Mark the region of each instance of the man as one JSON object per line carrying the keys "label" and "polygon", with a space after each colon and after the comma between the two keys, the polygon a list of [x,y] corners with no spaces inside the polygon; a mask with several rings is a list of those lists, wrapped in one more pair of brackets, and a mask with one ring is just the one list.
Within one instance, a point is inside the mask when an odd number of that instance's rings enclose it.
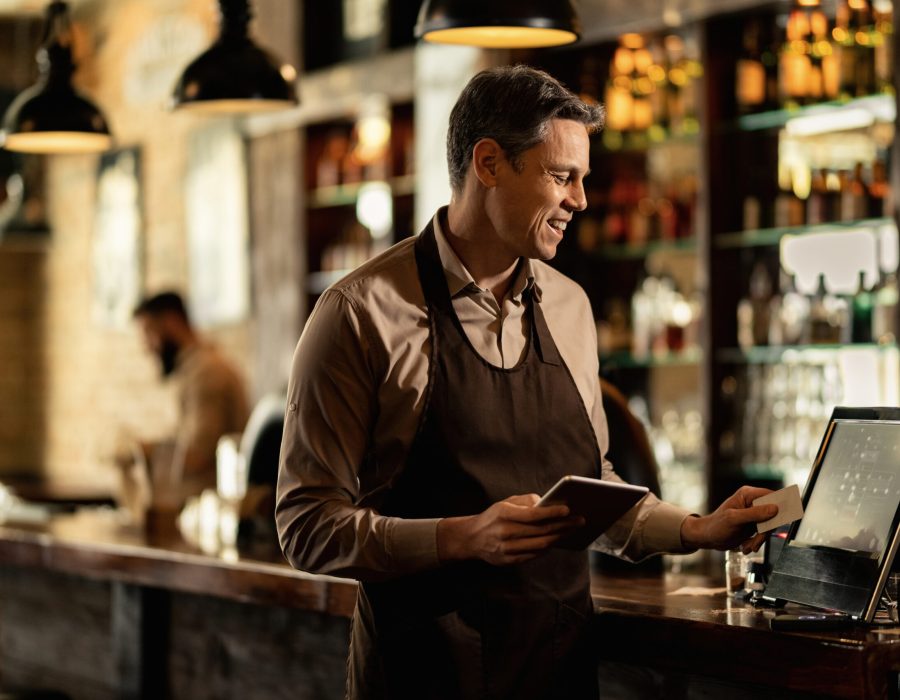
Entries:
{"label": "man", "polygon": [[182,298],[175,292],[165,292],[145,299],[138,305],[133,314],[149,351],[156,355],[160,363],[163,377],[177,382],[178,406],[178,421],[176,431],[171,440],[160,443],[145,443],[141,445],[144,458],[154,473],[150,475],[151,484],[169,491],[166,495],[176,505],[188,497],[216,484],[216,446],[221,435],[243,431],[248,417],[248,401],[243,382],[237,370],[215,347],[201,339],[192,326]]}
{"label": "man", "polygon": [[[602,109],[588,106],[543,72],[519,65],[480,73],[465,88],[450,116],[447,150],[453,198],[416,239],[404,241],[362,266],[323,295],[307,323],[295,355],[282,448],[276,517],[284,553],[296,568],[361,580],[353,624],[347,695],[353,698],[590,698],[598,692],[587,627],[592,614],[586,553],[553,549],[554,541],[580,524],[563,506],[536,507],[539,496],[567,473],[618,480],[605,456],[609,439],[599,390],[595,330],[589,302],[580,287],[540,261],[551,259],[575,212],[586,208],[583,179],[588,174],[589,132],[602,127]],[[742,489],[711,515],[701,518],[649,496],[607,531],[596,546],[624,558],[638,559],[652,553],[689,551],[702,546],[755,548],[754,523],[772,516],[774,509],[749,505],[763,490]]]}

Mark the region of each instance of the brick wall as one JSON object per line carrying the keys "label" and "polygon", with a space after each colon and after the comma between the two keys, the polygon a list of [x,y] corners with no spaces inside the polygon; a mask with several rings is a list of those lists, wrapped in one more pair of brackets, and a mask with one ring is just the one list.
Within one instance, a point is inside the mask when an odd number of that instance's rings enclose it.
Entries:
{"label": "brick wall", "polygon": [[[113,476],[108,459],[121,431],[149,437],[166,434],[176,417],[171,389],[159,381],[156,361],[145,353],[133,325],[111,330],[93,321],[91,266],[98,158],[90,155],[47,158],[47,211],[52,233],[46,246],[27,253],[0,245],[0,474],[41,474],[62,481],[101,484]],[[141,274],[145,291],[170,287],[188,290],[188,262],[184,198],[187,144],[192,132],[209,124],[201,118],[167,111],[167,96],[181,67],[208,44],[217,30],[217,12],[214,0],[85,0],[75,4],[77,82],[106,112],[119,146],[140,146],[143,211]],[[245,321],[209,330],[207,334],[243,368],[255,396],[262,390],[258,385],[256,323],[253,315]],[[282,28],[275,40],[285,43],[284,21],[274,23],[271,17],[294,12],[281,1],[255,2],[257,13],[265,15],[269,25]],[[279,47],[257,31],[260,41],[279,53]],[[289,164],[297,156],[287,151],[283,156]],[[281,55],[289,56],[297,47],[291,46]],[[253,299],[258,308],[266,300]]]}

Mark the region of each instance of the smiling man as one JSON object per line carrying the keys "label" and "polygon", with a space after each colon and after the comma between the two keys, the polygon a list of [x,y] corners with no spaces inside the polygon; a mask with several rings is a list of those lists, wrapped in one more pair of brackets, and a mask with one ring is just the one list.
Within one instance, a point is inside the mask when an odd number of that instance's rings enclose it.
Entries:
{"label": "smiling man", "polygon": [[[276,516],[282,547],[289,561],[299,569],[361,580],[352,629],[348,685],[350,698],[594,698],[598,691],[590,637],[591,604],[587,553],[552,548],[555,541],[581,524],[563,506],[537,507],[537,501],[560,477],[571,474],[619,480],[605,456],[609,439],[600,393],[594,324],[589,302],[579,286],[541,261],[552,259],[574,214],[586,207],[583,180],[588,173],[589,134],[602,127],[603,109],[585,104],[546,73],[520,65],[483,72],[471,79],[451,113],[447,144],[452,197],[417,238],[404,241],[359,268],[322,295],[307,324],[295,354],[282,447]],[[753,524],[774,515],[774,507],[748,507],[763,490],[742,489],[710,516],[699,517],[649,496],[613,525],[594,546],[627,559],[702,547],[759,547]]]}

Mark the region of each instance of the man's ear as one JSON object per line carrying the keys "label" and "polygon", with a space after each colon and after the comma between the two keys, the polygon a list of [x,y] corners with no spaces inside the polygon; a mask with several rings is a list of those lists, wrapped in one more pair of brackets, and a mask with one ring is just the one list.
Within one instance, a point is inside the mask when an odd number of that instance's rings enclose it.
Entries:
{"label": "man's ear", "polygon": [[483,138],[476,143],[473,148],[472,165],[475,176],[486,187],[494,187],[497,183],[497,177],[498,167],[503,157],[503,150],[495,140],[490,138]]}

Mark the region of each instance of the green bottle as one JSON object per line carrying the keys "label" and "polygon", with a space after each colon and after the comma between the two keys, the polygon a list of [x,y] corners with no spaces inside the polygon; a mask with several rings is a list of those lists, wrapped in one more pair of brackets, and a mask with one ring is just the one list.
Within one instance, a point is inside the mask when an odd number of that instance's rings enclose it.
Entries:
{"label": "green bottle", "polygon": [[853,299],[852,310],[852,343],[872,343],[872,336],[873,313],[875,302],[874,295],[865,287],[865,272],[860,269],[858,290]]}

